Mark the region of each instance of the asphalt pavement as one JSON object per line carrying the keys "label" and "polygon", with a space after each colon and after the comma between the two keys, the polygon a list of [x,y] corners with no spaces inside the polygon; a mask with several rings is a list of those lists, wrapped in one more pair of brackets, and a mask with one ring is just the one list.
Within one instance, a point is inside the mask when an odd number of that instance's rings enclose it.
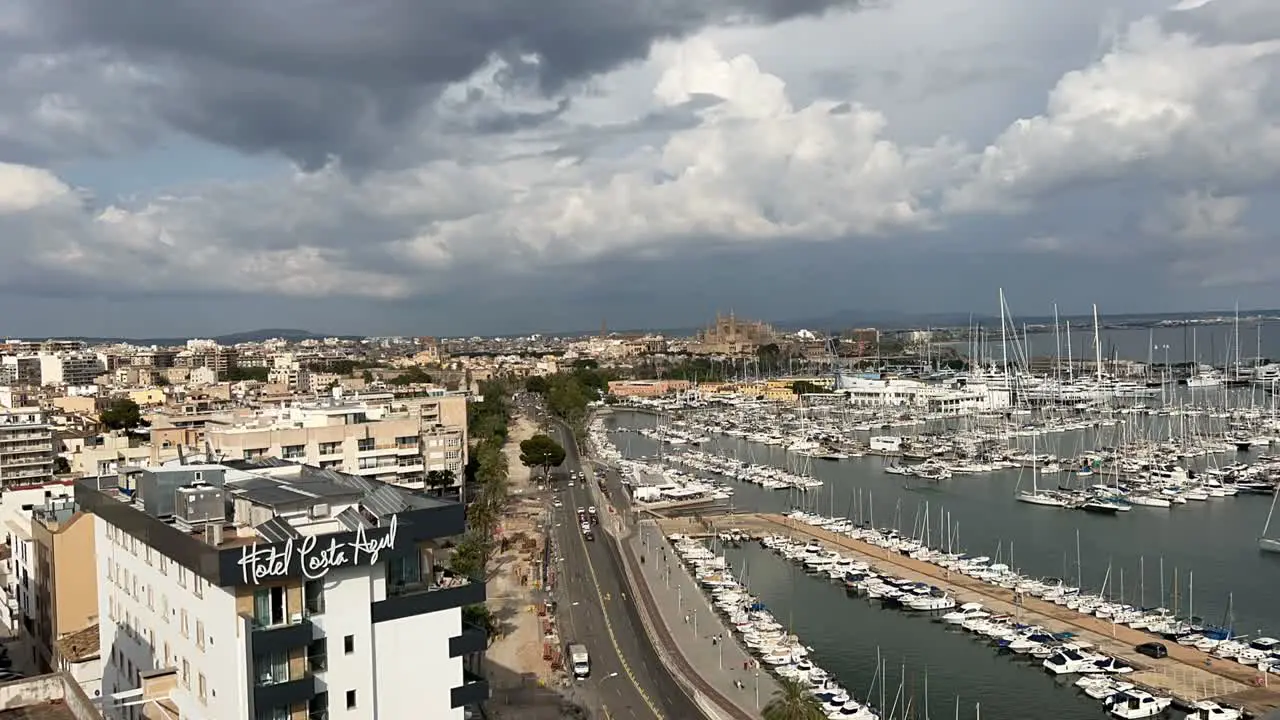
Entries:
{"label": "asphalt pavement", "polygon": [[[553,511],[555,530],[561,557],[558,594],[561,634],[565,642],[582,642],[588,649],[592,662],[592,676],[579,684],[597,699],[606,720],[694,720],[705,717],[659,660],[641,622],[633,598],[629,598],[617,546],[599,529],[593,541],[585,541],[579,527],[575,509],[590,507],[596,502],[590,488],[580,480],[556,493],[563,506]],[[557,425],[552,432],[567,450],[563,471],[580,471],[580,460],[567,432]]]}

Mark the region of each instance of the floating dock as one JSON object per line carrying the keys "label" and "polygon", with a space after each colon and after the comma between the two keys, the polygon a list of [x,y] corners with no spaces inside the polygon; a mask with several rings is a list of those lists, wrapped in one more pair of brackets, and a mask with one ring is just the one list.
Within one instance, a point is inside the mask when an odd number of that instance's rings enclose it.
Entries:
{"label": "floating dock", "polygon": [[[1020,605],[1015,605],[1012,591],[871,544],[792,520],[782,515],[758,513],[709,517],[700,522],[691,518],[669,518],[658,521],[664,534],[680,533],[692,536],[712,536],[735,528],[758,538],[773,534],[819,542],[827,548],[867,562],[884,572],[915,582],[924,582],[949,592],[958,602],[980,602],[993,613],[1012,616],[1024,623],[1039,625],[1052,632],[1070,632],[1093,644],[1100,651],[1123,660],[1135,668],[1135,672],[1124,677],[1125,681],[1169,695],[1182,705],[1209,699],[1239,707],[1258,717],[1280,706],[1280,686],[1268,687],[1268,673],[1148,634],[1032,597],[1024,597]],[[1136,653],[1135,645],[1158,640],[1168,648],[1168,657],[1156,660]]]}

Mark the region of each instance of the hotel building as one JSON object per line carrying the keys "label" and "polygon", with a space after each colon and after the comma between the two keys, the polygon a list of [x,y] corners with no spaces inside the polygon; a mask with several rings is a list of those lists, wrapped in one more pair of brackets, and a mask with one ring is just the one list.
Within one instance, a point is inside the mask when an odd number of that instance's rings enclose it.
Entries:
{"label": "hotel building", "polygon": [[464,532],[464,506],[362,477],[270,458],[203,465],[172,465],[123,471],[117,476],[81,480],[76,486],[77,503],[97,516],[100,632],[104,710],[108,718],[170,717],[197,720],[368,720],[379,718],[463,719],[464,708],[487,698],[488,684],[464,668],[464,660],[486,648],[485,632],[462,623],[462,607],[485,601],[484,586],[444,570],[437,540]]}

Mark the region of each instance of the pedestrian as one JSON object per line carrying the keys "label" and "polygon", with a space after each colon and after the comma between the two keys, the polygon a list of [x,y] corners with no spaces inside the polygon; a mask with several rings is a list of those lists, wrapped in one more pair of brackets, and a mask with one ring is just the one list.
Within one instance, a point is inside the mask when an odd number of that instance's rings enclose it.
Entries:
{"label": "pedestrian", "polygon": [[689,624],[690,618],[689,614],[685,614],[684,619],[685,624]]}

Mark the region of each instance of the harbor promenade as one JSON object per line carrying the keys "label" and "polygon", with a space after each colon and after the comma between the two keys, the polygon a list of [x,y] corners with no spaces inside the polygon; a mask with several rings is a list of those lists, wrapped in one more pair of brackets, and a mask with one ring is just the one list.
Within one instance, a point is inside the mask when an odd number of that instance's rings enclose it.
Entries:
{"label": "harbor promenade", "polygon": [[631,566],[638,569],[636,580],[643,583],[653,602],[650,607],[656,611],[653,621],[663,626],[655,629],[669,637],[668,651],[677,651],[703,681],[713,686],[721,697],[733,705],[722,709],[731,713],[730,717],[759,718],[761,710],[770,700],[777,688],[774,678],[763,668],[756,670],[754,658],[744,650],[688,571],[680,562],[655,522],[641,522],[638,531],[625,541],[629,552],[637,559],[643,557],[645,561]]}
{"label": "harbor promenade", "polygon": [[1280,687],[1259,686],[1259,671],[1166,641],[1169,656],[1158,661],[1135,653],[1134,646],[1158,638],[1122,625],[1118,625],[1034,598],[1026,598],[1016,605],[1011,591],[866,543],[772,514],[746,514],[710,519],[707,527],[686,518],[673,518],[658,522],[664,533],[709,534],[734,528],[758,537],[777,533],[800,540],[814,540],[845,555],[866,561],[881,571],[913,581],[924,582],[948,591],[959,602],[980,602],[992,612],[1018,617],[1021,622],[1037,624],[1053,632],[1072,632],[1109,654],[1116,656],[1139,670],[1125,679],[1167,693],[1182,702],[1213,699],[1244,707],[1257,715],[1280,707]]}

